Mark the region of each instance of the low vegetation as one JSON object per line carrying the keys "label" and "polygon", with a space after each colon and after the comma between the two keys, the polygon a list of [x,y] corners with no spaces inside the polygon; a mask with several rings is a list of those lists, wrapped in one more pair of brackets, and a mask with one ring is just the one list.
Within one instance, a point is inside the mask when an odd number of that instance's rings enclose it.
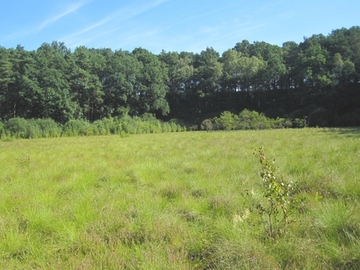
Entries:
{"label": "low vegetation", "polygon": [[307,123],[306,118],[301,119],[299,118],[292,119],[290,118],[279,118],[274,119],[267,117],[263,114],[256,111],[252,111],[245,109],[238,114],[235,114],[228,111],[222,112],[219,117],[215,117],[211,119],[206,119],[201,122],[201,129],[204,130],[252,130],[267,129],[290,128],[301,128],[306,127]]}
{"label": "low vegetation", "polygon": [[63,125],[58,123],[51,119],[26,119],[17,117],[10,119],[3,124],[0,121],[0,139],[7,140],[14,138],[19,139],[62,137],[86,136],[118,134],[122,135],[131,134],[153,133],[170,132],[178,132],[186,130],[186,126],[178,120],[172,120],[168,122],[164,122],[155,118],[152,114],[146,114],[141,117],[133,117],[127,116],[112,118],[105,118],[101,120],[97,120],[91,123],[85,120],[70,120]]}
{"label": "low vegetation", "polygon": [[[359,129],[303,128],[298,129],[254,130],[226,132],[182,132],[149,134],[64,137],[40,139],[0,141],[0,264],[3,269],[360,269],[360,186],[358,181],[360,173]],[[276,231],[264,218],[274,206],[279,206],[280,212],[289,205],[285,220],[279,215]],[[263,173],[269,173],[282,183],[296,183],[293,189],[282,190],[268,186],[269,178]],[[280,200],[271,206],[271,199],[277,194],[282,196],[285,204]],[[265,211],[258,211],[261,204]]]}
{"label": "low vegetation", "polygon": [[42,138],[78,136],[108,135],[113,134],[127,135],[132,134],[157,133],[168,132],[179,132],[189,130],[237,130],[262,129],[295,128],[302,128],[306,126],[306,119],[292,119],[280,118],[272,119],[267,117],[263,114],[245,109],[238,115],[225,110],[219,117],[204,120],[199,124],[190,125],[178,119],[172,119],[166,122],[160,120],[151,114],[145,114],[140,117],[131,117],[127,115],[121,117],[109,118],[105,118],[91,122],[85,120],[75,119],[70,120],[64,124],[57,123],[52,119],[26,119],[18,117],[7,120],[4,124],[0,121],[0,139],[7,140],[14,138],[19,139]]}

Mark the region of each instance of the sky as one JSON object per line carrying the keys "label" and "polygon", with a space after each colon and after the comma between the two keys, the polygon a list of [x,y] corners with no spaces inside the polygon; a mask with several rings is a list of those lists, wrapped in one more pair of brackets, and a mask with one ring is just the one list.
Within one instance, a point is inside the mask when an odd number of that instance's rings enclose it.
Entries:
{"label": "sky", "polygon": [[77,46],[85,46],[89,48],[110,48],[114,50],[125,50],[130,51],[140,47],[157,54],[164,50],[168,52],[176,51],[180,52],[185,51],[199,53],[208,47],[212,47],[221,54],[243,40],[247,40],[251,42],[262,41],[279,46],[288,41],[302,42],[305,37],[309,37],[315,34],[331,34],[332,30],[360,26],[360,0],[194,0],[56,0],[1,0],[0,19],[0,46],[7,48],[15,48],[19,44],[27,50],[36,50],[44,43],[50,43],[54,41],[62,42],[73,51]]}

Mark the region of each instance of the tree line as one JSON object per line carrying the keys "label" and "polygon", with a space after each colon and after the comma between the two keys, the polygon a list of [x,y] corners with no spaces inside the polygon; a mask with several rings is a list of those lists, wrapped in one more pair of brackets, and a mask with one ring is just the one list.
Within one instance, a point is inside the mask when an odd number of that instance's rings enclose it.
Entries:
{"label": "tree line", "polygon": [[242,41],[221,54],[213,48],[209,47],[199,53],[185,52],[169,52],[163,51],[157,55],[143,48],[137,48],[132,51],[116,50],[105,48],[97,49],[81,46],[72,51],[62,42],[43,43],[37,50],[27,51],[20,44],[15,48],[0,47],[0,120],[5,121],[18,117],[26,119],[52,119],[58,123],[64,124],[72,120],[85,120],[91,123],[105,118],[129,116],[136,117],[150,114],[161,120],[180,119],[188,123],[199,124],[209,118],[214,124],[224,111],[237,115],[245,109],[258,112],[272,118],[305,119],[310,126],[353,126],[360,125],[360,26],[334,30],[326,36],[320,34],[309,37],[298,43],[290,41],[278,46],[263,42]]}

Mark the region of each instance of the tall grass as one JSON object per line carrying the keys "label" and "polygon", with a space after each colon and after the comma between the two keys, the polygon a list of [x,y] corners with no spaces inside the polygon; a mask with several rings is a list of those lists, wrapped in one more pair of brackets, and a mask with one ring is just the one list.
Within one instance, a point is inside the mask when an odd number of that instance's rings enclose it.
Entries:
{"label": "tall grass", "polygon": [[[359,191],[358,178],[360,170],[359,129],[287,129],[261,131],[140,134],[126,137],[116,135],[83,137],[64,137],[43,139],[0,141],[0,264],[3,269],[261,269],[360,269]],[[297,195],[302,199],[289,223],[285,234],[275,239],[266,238],[261,218],[253,209],[262,193],[261,167],[252,152],[261,145],[268,157],[273,157],[282,175],[292,181],[298,183]]]}

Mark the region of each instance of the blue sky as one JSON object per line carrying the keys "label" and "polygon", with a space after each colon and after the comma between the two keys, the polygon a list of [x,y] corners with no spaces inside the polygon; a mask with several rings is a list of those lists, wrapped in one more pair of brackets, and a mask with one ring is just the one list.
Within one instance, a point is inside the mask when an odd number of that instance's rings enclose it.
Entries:
{"label": "blue sky", "polygon": [[141,47],[158,54],[161,50],[170,51],[188,51],[197,53],[211,46],[220,53],[235,46],[236,43],[245,39],[251,42],[258,41],[263,41],[281,46],[283,42],[289,41],[302,42],[304,36],[308,37],[314,34],[321,34],[328,35],[333,29],[347,28],[360,25],[360,0],[354,0],[196,0],[64,0],[60,1],[48,0],[1,0],[0,21],[0,46],[7,48],[14,48],[19,44],[24,46],[26,50],[35,50],[40,47],[42,43],[55,41],[64,42],[67,47],[73,49],[82,45],[91,48],[110,48],[114,50],[126,50],[131,51],[135,48]]}

